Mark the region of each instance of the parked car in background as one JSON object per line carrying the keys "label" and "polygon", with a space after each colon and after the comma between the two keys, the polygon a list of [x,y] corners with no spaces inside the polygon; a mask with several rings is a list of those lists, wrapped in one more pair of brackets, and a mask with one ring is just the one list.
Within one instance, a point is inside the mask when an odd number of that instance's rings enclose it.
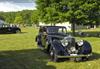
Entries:
{"label": "parked car in background", "polygon": [[21,29],[15,25],[13,26],[8,25],[10,24],[2,24],[4,25],[0,26],[0,33],[3,33],[1,34],[6,33],[20,33],[21,31]]}
{"label": "parked car in background", "polygon": [[67,31],[66,27],[62,26],[44,26],[40,27],[38,35],[36,37],[36,41],[39,48],[46,51],[47,52],[48,52],[51,57],[52,60],[55,61],[59,61],[59,58],[68,58],[72,59],[72,58],[76,61],[85,60],[89,58],[91,56],[92,52],[92,48],[89,42],[85,40],[81,40],[79,41],[75,39],[76,38],[72,36],[67,33]]}
{"label": "parked car in background", "polygon": [[78,31],[77,33],[76,31],[76,36],[83,37],[100,37],[100,32],[86,32]]}

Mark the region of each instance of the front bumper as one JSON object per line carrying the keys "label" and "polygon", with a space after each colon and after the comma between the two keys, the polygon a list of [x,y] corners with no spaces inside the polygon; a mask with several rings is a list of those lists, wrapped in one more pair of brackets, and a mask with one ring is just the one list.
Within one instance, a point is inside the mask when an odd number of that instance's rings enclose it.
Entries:
{"label": "front bumper", "polygon": [[89,57],[93,55],[91,54],[84,55],[72,54],[74,55],[64,56],[59,56],[59,55],[56,57],[61,58],[76,58],[85,57]]}

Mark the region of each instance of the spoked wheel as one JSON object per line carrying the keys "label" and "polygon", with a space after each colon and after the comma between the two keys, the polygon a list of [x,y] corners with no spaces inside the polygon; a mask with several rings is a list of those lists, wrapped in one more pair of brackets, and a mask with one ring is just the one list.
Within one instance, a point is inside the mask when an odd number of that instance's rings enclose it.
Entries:
{"label": "spoked wheel", "polygon": [[14,32],[18,33],[21,33],[21,30],[17,30]]}
{"label": "spoked wheel", "polygon": [[87,57],[82,57],[82,61],[86,61],[90,58]]}
{"label": "spoked wheel", "polygon": [[50,51],[51,60],[55,62],[58,62],[58,58],[56,52],[53,50]]}
{"label": "spoked wheel", "polygon": [[79,58],[75,58],[75,61],[78,62],[83,61],[87,61],[88,59],[88,57],[83,57]]}
{"label": "spoked wheel", "polygon": [[82,58],[70,58],[70,61],[74,61],[77,62],[82,61]]}

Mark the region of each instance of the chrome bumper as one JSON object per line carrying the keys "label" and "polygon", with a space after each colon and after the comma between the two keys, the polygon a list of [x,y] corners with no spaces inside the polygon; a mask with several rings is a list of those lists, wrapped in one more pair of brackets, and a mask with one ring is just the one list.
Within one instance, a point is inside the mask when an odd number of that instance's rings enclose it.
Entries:
{"label": "chrome bumper", "polygon": [[64,56],[59,56],[59,55],[56,57],[61,58],[77,58],[84,57],[88,57],[92,56],[92,54],[89,54],[85,55],[76,55]]}

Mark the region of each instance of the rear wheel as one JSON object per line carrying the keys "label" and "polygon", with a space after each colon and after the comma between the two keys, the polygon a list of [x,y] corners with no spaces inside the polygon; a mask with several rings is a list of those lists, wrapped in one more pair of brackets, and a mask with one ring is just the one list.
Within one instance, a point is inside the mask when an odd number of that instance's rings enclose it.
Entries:
{"label": "rear wheel", "polygon": [[55,62],[59,61],[58,60],[58,58],[56,52],[52,49],[50,52],[51,60]]}

